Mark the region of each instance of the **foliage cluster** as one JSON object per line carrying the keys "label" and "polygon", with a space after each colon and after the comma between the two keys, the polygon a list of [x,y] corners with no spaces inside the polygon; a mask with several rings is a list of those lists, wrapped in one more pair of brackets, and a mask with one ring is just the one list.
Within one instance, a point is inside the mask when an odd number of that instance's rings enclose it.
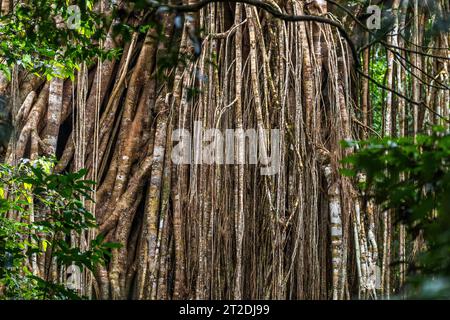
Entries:
{"label": "foliage cluster", "polygon": [[[86,172],[82,170],[76,173],[58,174],[51,173],[54,162],[47,159],[41,159],[34,161],[22,161],[18,166],[12,166],[5,164],[0,164],[0,298],[13,299],[73,299],[78,297],[76,292],[60,284],[49,281],[50,263],[56,263],[59,269],[64,266],[77,265],[82,272],[86,268],[93,271],[99,263],[104,263],[110,254],[110,249],[117,246],[112,243],[104,243],[102,237],[98,237],[91,242],[90,248],[83,250],[70,242],[70,235],[80,236],[92,228],[96,227],[95,217],[85,208],[84,199],[90,199],[89,195],[93,182],[82,179]],[[30,261],[36,256],[45,254],[47,262],[41,276],[33,274]]]}

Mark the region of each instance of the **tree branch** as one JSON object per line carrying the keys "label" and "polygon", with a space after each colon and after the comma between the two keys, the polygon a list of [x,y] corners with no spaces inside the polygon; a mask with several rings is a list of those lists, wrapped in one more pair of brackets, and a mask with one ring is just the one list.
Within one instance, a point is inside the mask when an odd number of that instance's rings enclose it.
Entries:
{"label": "tree branch", "polygon": [[337,28],[342,37],[346,40],[352,52],[352,53],[357,70],[359,67],[359,60],[357,51],[355,46],[349,35],[343,26],[337,22],[323,17],[311,15],[287,15],[277,9],[268,3],[258,0],[201,0],[193,4],[180,5],[162,4],[155,1],[150,2],[150,6],[154,8],[166,8],[173,11],[186,13],[191,12],[196,12],[211,3],[242,3],[252,5],[269,13],[276,18],[288,22],[314,22],[327,24]]}

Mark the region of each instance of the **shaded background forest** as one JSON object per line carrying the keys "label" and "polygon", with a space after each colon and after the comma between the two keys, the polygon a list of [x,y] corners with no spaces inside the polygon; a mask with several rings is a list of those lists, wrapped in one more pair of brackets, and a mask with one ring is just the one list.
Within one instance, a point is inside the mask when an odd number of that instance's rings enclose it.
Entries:
{"label": "shaded background forest", "polygon": [[[95,215],[100,228],[70,238],[72,242],[85,249],[96,234],[103,234],[106,240],[120,244],[105,265],[83,273],[79,290],[81,294],[100,299],[328,299],[376,298],[400,295],[407,272],[407,265],[425,246],[420,236],[414,238],[396,221],[391,210],[382,210],[359,189],[356,180],[340,174],[341,160],[352,152],[340,142],[379,136],[401,137],[430,132],[430,124],[448,125],[449,100],[449,1],[398,0],[376,2],[384,11],[380,30],[368,30],[365,23],[366,1],[286,1],[264,0],[266,7],[245,3],[218,1],[188,12],[157,9],[134,2],[93,2],[93,10],[114,18],[105,40],[94,43],[107,51],[118,52],[107,59],[94,59],[81,64],[73,79],[39,77],[19,66],[13,67],[10,80],[4,75],[0,80],[0,94],[8,97],[13,107],[14,133],[4,155],[6,162],[13,163],[22,158],[35,159],[42,155],[55,156],[59,160],[55,172],[71,172],[86,168],[88,178],[98,182],[93,196],[95,203],[87,201],[86,205]],[[260,165],[175,165],[171,160],[173,130],[183,128],[193,131],[195,121],[201,121],[204,128],[230,129],[251,128],[280,129],[280,170],[276,176],[260,175]],[[37,274],[57,282],[66,271],[45,258],[44,253],[29,266]],[[270,10],[292,16],[318,16],[342,25],[352,39],[331,24],[318,21],[291,21],[273,16]],[[13,1],[1,0],[2,15],[13,11]],[[178,3],[185,5],[196,3],[188,0]]]}

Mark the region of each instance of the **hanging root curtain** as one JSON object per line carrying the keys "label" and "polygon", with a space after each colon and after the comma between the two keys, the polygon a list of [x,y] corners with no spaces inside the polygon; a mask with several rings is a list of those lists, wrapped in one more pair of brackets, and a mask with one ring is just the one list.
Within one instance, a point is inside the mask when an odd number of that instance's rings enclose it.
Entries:
{"label": "hanging root curtain", "polygon": [[[317,22],[285,22],[252,5],[231,3],[212,3],[185,20],[182,27],[174,25],[174,14],[162,14],[166,41],[159,41],[153,28],[145,34],[135,33],[127,43],[114,38],[111,33],[102,45],[107,49],[123,47],[120,59],[100,62],[95,65],[82,65],[74,81],[57,79],[46,81],[18,69],[14,83],[0,82],[1,93],[15,91],[17,108],[15,141],[8,148],[5,160],[12,162],[22,158],[35,158],[39,155],[55,155],[60,160],[55,170],[63,172],[87,168],[89,179],[96,180],[95,204],[89,203],[100,225],[95,234],[103,234],[106,240],[121,243],[105,266],[84,277],[82,292],[101,299],[348,299],[356,296],[374,298],[379,285],[389,289],[390,278],[379,284],[380,270],[383,277],[390,277],[386,269],[391,260],[385,243],[395,235],[381,223],[389,223],[388,214],[380,213],[372,204],[366,205],[351,181],[339,174],[340,160],[349,152],[340,145],[341,140],[360,138],[366,131],[368,106],[356,98],[359,90],[369,90],[356,79],[355,66],[350,47],[335,27]],[[177,128],[194,132],[196,123],[201,123],[201,129],[215,128],[224,134],[227,129],[267,129],[267,135],[259,137],[258,147],[265,147],[269,158],[279,149],[279,162],[274,175],[262,175],[261,169],[271,165],[242,163],[226,164],[175,164],[171,157],[175,144],[171,137]],[[336,19],[325,1],[270,1],[271,5],[291,15],[311,14]],[[204,31],[200,54],[196,59],[181,60],[195,51],[189,36],[193,27]],[[168,55],[181,58],[175,66],[161,71],[160,64]],[[35,272],[42,272],[46,255],[37,257]],[[271,145],[271,129],[279,129],[279,144]],[[87,246],[94,234],[90,233],[75,241]],[[48,276],[57,281],[62,270],[52,270]],[[251,145],[247,147],[239,156],[246,157]]]}

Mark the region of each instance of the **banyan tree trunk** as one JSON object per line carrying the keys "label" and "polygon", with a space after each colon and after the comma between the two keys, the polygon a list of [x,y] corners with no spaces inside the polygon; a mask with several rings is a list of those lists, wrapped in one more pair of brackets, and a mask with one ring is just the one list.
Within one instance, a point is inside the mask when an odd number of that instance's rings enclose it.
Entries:
{"label": "banyan tree trunk", "polygon": [[[82,67],[75,81],[54,79],[48,82],[17,70],[16,88],[2,80],[0,88],[3,94],[14,92],[18,111],[16,119],[17,133],[7,153],[8,161],[45,154],[54,154],[60,161],[55,170],[62,172],[88,168],[88,178],[96,180],[95,205],[89,203],[99,222],[98,233],[123,246],[113,250],[111,259],[84,282],[83,292],[102,299],[266,299],[348,299],[361,292],[367,296],[376,289],[373,278],[378,264],[374,225],[379,223],[373,216],[366,224],[365,213],[373,215],[369,208],[362,206],[349,180],[338,175],[339,160],[348,153],[340,145],[341,140],[355,138],[360,128],[354,128],[356,98],[352,94],[355,84],[351,77],[354,62],[346,42],[332,26],[310,22],[288,23],[276,19],[267,13],[247,4],[216,3],[208,6],[184,21],[181,31],[174,23],[174,15],[164,14],[161,19],[167,41],[158,41],[153,28],[145,34],[133,34],[129,42],[113,41],[111,35],[103,44],[105,48],[124,47],[120,59]],[[175,164],[172,157],[181,138],[186,150],[199,149],[194,140],[188,141],[195,133],[205,136],[211,128],[217,129],[202,144],[218,143],[228,129],[255,130],[259,147],[263,151],[256,164],[248,162],[250,143],[235,144],[233,161],[201,162],[201,155],[195,154],[189,163]],[[330,17],[326,2],[317,0],[307,6],[304,0],[269,1],[289,14],[300,15],[306,13]],[[189,34],[193,28],[204,30],[201,55],[161,71],[160,62],[175,52],[181,58],[194,53]],[[81,239],[72,239],[86,245],[94,234],[90,233]],[[177,135],[183,128],[192,135]]]}

